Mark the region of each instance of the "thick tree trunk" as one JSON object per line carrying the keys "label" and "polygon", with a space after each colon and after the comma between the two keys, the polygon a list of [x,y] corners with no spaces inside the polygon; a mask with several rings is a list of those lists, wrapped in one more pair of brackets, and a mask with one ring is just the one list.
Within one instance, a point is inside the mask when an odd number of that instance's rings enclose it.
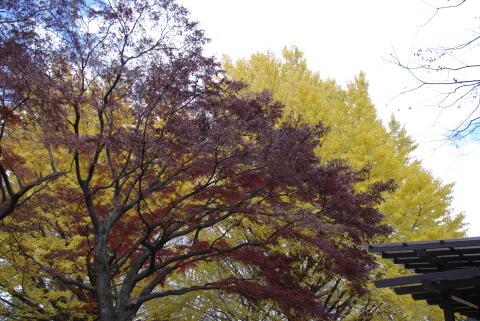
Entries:
{"label": "thick tree trunk", "polygon": [[97,233],[95,241],[95,259],[96,281],[95,287],[97,292],[97,306],[100,321],[118,321],[114,308],[112,292],[110,284],[111,280],[109,269],[108,260],[107,244],[108,234],[107,230],[103,224],[99,229],[99,233]]}

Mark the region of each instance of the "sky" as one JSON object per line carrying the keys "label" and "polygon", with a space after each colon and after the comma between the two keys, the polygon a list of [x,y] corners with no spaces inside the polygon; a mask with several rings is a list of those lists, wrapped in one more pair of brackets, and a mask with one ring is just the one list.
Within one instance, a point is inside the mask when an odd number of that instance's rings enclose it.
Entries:
{"label": "sky", "polygon": [[439,96],[435,90],[418,90],[405,94],[401,93],[415,86],[415,82],[410,74],[392,62],[392,53],[406,63],[410,62],[416,50],[423,48],[454,45],[466,39],[479,29],[480,23],[473,13],[480,12],[480,1],[468,0],[460,7],[441,10],[435,15],[435,7],[445,3],[454,4],[461,0],[367,0],[295,0],[178,0],[191,11],[191,17],[198,21],[211,41],[206,52],[220,57],[225,53],[234,59],[247,58],[254,53],[270,50],[278,55],[285,46],[297,46],[304,54],[310,69],[319,72],[323,79],[334,79],[342,85],[351,80],[361,71],[365,72],[370,85],[369,93],[381,119],[387,122],[392,114],[405,126],[418,145],[415,156],[433,175],[444,183],[455,183],[453,206],[455,213],[464,212],[469,225],[468,236],[480,236],[480,207],[477,203],[480,174],[477,163],[480,158],[480,143],[470,140],[455,144],[446,142],[444,136],[460,121],[463,114],[454,109],[444,110],[438,108]]}

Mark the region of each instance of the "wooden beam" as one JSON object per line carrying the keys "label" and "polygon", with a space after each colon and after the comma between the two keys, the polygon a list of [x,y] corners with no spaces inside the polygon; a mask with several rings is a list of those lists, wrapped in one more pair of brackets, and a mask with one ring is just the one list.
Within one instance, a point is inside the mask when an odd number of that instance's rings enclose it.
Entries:
{"label": "wooden beam", "polygon": [[[437,257],[445,255],[454,255],[458,253],[465,255],[470,255],[471,260],[479,260],[480,256],[480,250],[478,247],[470,248],[465,248],[459,247],[454,249],[456,250],[454,251],[449,248],[442,250],[436,250],[431,253]],[[405,249],[401,252],[397,251],[391,251],[393,252],[388,251],[382,252],[382,258],[390,259],[399,258],[417,258],[414,250]]]}
{"label": "wooden beam", "polygon": [[423,286],[419,285],[415,285],[411,286],[406,286],[393,288],[394,292],[398,295],[410,294],[417,293],[421,293],[426,292],[426,291]]}
{"label": "wooden beam", "polygon": [[404,285],[408,285],[425,282],[425,281],[430,282],[441,281],[445,280],[466,279],[474,277],[480,277],[480,267],[474,267],[476,268],[461,269],[449,271],[435,272],[427,274],[421,275],[415,275],[403,277],[399,277],[387,279],[377,280],[373,282],[378,288],[392,287]]}
{"label": "wooden beam", "polygon": [[[435,285],[437,289],[444,290],[448,290],[458,288],[469,288],[480,287],[480,278],[476,277],[473,277],[475,278],[456,280],[446,280],[440,281]],[[474,290],[473,288],[472,291],[479,293],[480,293],[480,289]]]}
{"label": "wooden beam", "polygon": [[372,245],[368,245],[368,251],[378,253],[399,251],[399,252],[408,250],[429,249],[444,248],[471,247],[476,246],[480,248],[480,237],[474,237],[472,238],[455,239],[439,240],[427,241],[409,242],[395,243]]}

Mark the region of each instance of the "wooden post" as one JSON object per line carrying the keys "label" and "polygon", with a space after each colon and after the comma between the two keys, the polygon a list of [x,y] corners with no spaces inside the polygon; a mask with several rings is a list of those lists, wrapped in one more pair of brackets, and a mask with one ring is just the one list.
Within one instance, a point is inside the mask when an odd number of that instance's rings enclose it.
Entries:
{"label": "wooden post", "polygon": [[454,313],[453,311],[452,302],[451,298],[449,294],[443,294],[443,301],[442,308],[444,313],[444,317],[445,321],[455,321]]}

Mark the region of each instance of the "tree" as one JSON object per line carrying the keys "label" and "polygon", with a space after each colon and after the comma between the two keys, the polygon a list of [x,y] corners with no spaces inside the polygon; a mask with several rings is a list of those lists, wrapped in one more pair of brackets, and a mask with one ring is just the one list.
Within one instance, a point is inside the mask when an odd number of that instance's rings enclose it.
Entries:
{"label": "tree", "polygon": [[[43,41],[37,36],[36,25],[32,16],[38,15],[45,19],[54,17],[54,3],[49,8],[42,2],[37,6],[29,1],[17,4],[12,1],[1,1],[0,34],[1,39],[0,50],[0,80],[1,92],[0,96],[1,102],[0,109],[0,141],[6,134],[6,128],[11,124],[19,121],[22,114],[22,108],[30,97],[32,93],[32,86],[36,82],[35,78],[41,77],[42,73],[40,66],[45,63],[45,57],[34,46],[35,41]],[[11,214],[17,206],[21,206],[28,194],[33,194],[42,189],[46,184],[64,174],[53,165],[49,174],[38,175],[26,183],[20,179],[28,169],[24,167],[24,160],[18,158],[18,156],[2,144],[0,151],[2,158],[0,162],[0,190],[1,194],[0,213],[0,220]],[[16,184],[11,181],[13,176],[16,180]],[[63,18],[59,11],[59,19]],[[44,79],[47,85],[49,79]],[[48,10],[46,14],[41,12]]]}
{"label": "tree", "polygon": [[[332,80],[323,81],[318,74],[308,70],[305,59],[297,48],[283,50],[283,60],[270,53],[252,55],[249,59],[242,59],[236,62],[226,59],[225,68],[232,79],[245,81],[250,85],[250,89],[255,91],[270,90],[274,98],[286,104],[286,114],[300,115],[306,122],[313,123],[322,120],[329,129],[317,152],[327,159],[341,158],[347,160],[348,164],[357,169],[367,166],[370,170],[368,180],[355,186],[361,191],[366,184],[379,180],[393,179],[398,187],[395,192],[386,196],[386,201],[378,207],[385,216],[385,221],[396,230],[389,239],[378,239],[377,241],[396,241],[462,237],[464,233],[463,214],[454,214],[450,206],[453,184],[444,185],[421,166],[420,162],[412,158],[411,153],[415,148],[413,141],[397,121],[392,118],[387,129],[383,127],[368,96],[368,84],[363,73],[343,89]],[[330,311],[339,313],[346,320],[383,320],[387,318],[398,320],[420,320],[441,318],[441,311],[407,297],[398,297],[392,292],[371,288],[371,294],[362,298],[342,285],[341,279],[336,283],[328,276],[323,276],[320,268],[314,276],[301,281],[329,299],[327,306]],[[377,272],[395,276],[406,271],[391,269]],[[315,271],[316,265],[312,264],[311,271]]]}
{"label": "tree", "polygon": [[[441,113],[447,114],[447,118],[454,119],[455,123],[447,123],[448,132],[447,139],[452,141],[461,140],[467,137],[477,139],[476,135],[480,124],[479,108],[480,104],[479,94],[480,82],[477,76],[479,65],[476,59],[475,50],[478,45],[480,38],[475,30],[477,26],[466,26],[469,17],[476,19],[470,12],[476,12],[475,2],[468,2],[464,0],[451,1],[447,0],[435,1],[433,14],[423,27],[434,27],[439,18],[462,12],[462,24],[452,24],[451,33],[456,34],[455,40],[443,40],[448,43],[440,43],[433,46],[416,50],[408,60],[398,56],[394,51],[392,55],[393,62],[410,74],[415,82],[415,84],[407,88],[402,94],[410,93],[414,91],[420,91],[426,97],[432,97],[432,91],[435,98],[433,104],[440,108],[438,119]],[[466,34],[464,30],[458,30],[459,26],[470,29]],[[441,27],[445,22],[439,21]]]}
{"label": "tree", "polygon": [[[314,292],[303,286],[295,275],[305,259],[280,251],[290,242],[314,249],[332,276],[341,277],[358,291],[362,291],[375,260],[359,245],[391,231],[381,220],[382,216],[376,207],[393,187],[392,182],[375,182],[358,191],[353,187],[364,182],[369,171],[352,169],[339,160],[326,160],[313,153],[327,129],[320,123],[308,124],[296,117],[282,121],[283,106],[271,99],[268,93],[245,94],[242,84],[223,80],[217,63],[201,53],[206,40],[183,7],[170,0],[107,1],[56,0],[34,1],[4,1],[2,8],[2,85],[1,156],[5,214],[0,224],[3,243],[0,262],[1,314],[11,320],[127,320],[153,318],[152,303],[162,308],[170,303],[169,298],[215,290],[242,296],[251,303],[273,302],[282,314],[293,321],[308,318],[328,319],[330,315]],[[207,280],[193,277],[205,267],[228,265],[244,273],[211,275]]]}

